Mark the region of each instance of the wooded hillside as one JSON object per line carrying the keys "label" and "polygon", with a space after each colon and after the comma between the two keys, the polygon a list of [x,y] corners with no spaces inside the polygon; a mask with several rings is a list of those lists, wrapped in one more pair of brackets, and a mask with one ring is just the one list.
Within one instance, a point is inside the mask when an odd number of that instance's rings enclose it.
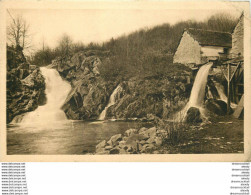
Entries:
{"label": "wooded hillside", "polygon": [[134,76],[144,77],[149,76],[160,76],[167,75],[173,71],[178,71],[180,67],[172,66],[172,57],[179,43],[182,33],[185,28],[193,28],[210,30],[228,32],[232,32],[238,20],[228,15],[219,14],[208,18],[205,22],[187,21],[180,22],[173,25],[168,24],[168,23],[150,28],[141,29],[128,35],[121,36],[115,39],[113,38],[108,41],[101,44],[95,43],[91,43],[87,45],[80,43],[73,43],[70,37],[66,35],[63,36],[59,42],[58,46],[54,49],[47,47],[45,47],[37,52],[30,60],[32,64],[36,64],[41,66],[50,64],[54,58],[59,57],[63,60],[66,60],[75,53],[79,51],[89,51],[101,58],[103,64],[101,72],[102,77],[108,80],[126,80]]}

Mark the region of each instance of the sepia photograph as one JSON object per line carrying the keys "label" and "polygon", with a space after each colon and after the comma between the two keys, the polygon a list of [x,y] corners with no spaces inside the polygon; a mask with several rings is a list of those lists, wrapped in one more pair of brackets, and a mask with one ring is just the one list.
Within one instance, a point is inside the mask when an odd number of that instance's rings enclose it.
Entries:
{"label": "sepia photograph", "polygon": [[6,118],[5,133],[6,156],[25,155],[34,155],[122,156],[149,155],[153,157],[157,155],[167,156],[174,154],[244,154],[245,143],[244,130],[244,117],[244,99],[245,89],[244,74],[247,64],[245,53],[248,53],[244,43],[249,41],[250,34],[245,34],[245,27],[250,24],[250,14],[243,9],[250,4],[225,4],[218,6],[212,2],[198,7],[194,4],[189,4],[188,8],[183,7],[174,9],[166,4],[157,8],[149,6],[117,6],[111,7],[107,6],[65,8],[47,7],[6,7],[5,18],[5,44],[6,60],[4,69],[6,77],[6,92],[6,107],[4,111]]}

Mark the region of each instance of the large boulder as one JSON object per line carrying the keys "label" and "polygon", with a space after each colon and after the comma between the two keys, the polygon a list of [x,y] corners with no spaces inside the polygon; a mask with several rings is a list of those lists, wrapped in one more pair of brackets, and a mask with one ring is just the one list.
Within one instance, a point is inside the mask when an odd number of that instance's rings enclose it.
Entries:
{"label": "large boulder", "polygon": [[129,129],[125,131],[125,135],[129,137],[131,135],[137,133],[137,129]]}
{"label": "large boulder", "polygon": [[120,141],[122,140],[122,135],[121,134],[117,134],[117,135],[112,136],[108,142],[107,143],[111,146],[115,145],[116,144]]}
{"label": "large boulder", "polygon": [[101,141],[97,146],[96,144],[96,149],[103,148],[105,148],[106,144],[106,141],[105,140]]}
{"label": "large boulder", "polygon": [[199,109],[195,107],[190,107],[187,112],[185,121],[188,123],[201,123],[202,121],[201,114]]}
{"label": "large boulder", "polygon": [[156,127],[151,127],[153,128],[146,129],[142,131],[141,129],[140,134],[145,136],[149,138],[154,138],[156,135],[157,131]]}
{"label": "large boulder", "polygon": [[[105,153],[105,149],[106,145],[107,144],[105,140],[101,141],[97,146],[96,144],[96,153],[100,154],[104,154]],[[108,155],[108,152],[107,153]]]}
{"label": "large boulder", "polygon": [[145,136],[140,134],[132,134],[128,137],[127,141],[125,141],[123,149],[124,149],[128,152],[132,153],[136,153],[140,152],[140,149],[142,145],[140,142],[145,140],[149,138]]}
{"label": "large boulder", "polygon": [[[227,106],[226,102],[225,102],[221,100],[219,100],[209,99],[208,101],[207,99],[206,106],[207,110],[208,110],[214,114],[221,116],[226,115],[227,113]],[[232,110],[231,111],[232,113]]]}

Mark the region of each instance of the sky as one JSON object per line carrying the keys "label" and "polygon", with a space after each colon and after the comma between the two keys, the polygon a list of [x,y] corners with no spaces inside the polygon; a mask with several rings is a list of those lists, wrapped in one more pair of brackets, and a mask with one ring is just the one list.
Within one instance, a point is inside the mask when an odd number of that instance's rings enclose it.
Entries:
{"label": "sky", "polygon": [[[48,47],[55,47],[60,37],[65,33],[72,37],[74,42],[82,42],[87,44],[91,42],[103,42],[116,37],[138,30],[142,28],[147,28],[166,23],[174,24],[180,21],[192,19],[198,21],[202,21],[211,16],[217,13],[228,13],[236,17],[240,16],[240,12],[235,10],[199,9],[166,9],[137,9],[9,9],[10,14],[14,17],[20,15],[30,24],[30,32],[32,35],[32,42],[34,49],[41,49],[43,40]],[[11,19],[9,15],[7,15],[7,26]]]}

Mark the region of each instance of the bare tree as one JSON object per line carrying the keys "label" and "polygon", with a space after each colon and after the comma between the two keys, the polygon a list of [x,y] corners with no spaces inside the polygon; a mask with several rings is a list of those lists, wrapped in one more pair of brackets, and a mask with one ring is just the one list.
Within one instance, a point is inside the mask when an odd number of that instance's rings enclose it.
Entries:
{"label": "bare tree", "polygon": [[64,35],[59,39],[59,43],[57,49],[58,49],[61,56],[64,57],[69,56],[71,54],[73,47],[73,42],[70,36],[66,34],[62,34]]}
{"label": "bare tree", "polygon": [[15,46],[15,47],[20,46],[24,49],[28,49],[31,45],[31,39],[30,41],[31,36],[29,33],[29,25],[22,17],[22,16],[13,17],[8,10],[7,10],[11,18],[11,22],[10,23],[7,27],[7,38],[11,44]]}

